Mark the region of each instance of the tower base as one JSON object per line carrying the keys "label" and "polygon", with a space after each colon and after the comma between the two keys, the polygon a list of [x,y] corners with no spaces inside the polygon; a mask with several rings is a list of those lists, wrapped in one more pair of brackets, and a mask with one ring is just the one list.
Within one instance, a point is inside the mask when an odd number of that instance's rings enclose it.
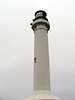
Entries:
{"label": "tower base", "polygon": [[37,91],[33,94],[34,95],[24,100],[59,100],[56,96],[50,95],[52,94],[48,91]]}

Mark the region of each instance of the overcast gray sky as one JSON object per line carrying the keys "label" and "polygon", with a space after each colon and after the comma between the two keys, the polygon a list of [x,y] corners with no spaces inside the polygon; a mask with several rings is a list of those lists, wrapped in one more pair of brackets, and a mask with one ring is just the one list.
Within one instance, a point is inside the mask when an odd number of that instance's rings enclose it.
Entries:
{"label": "overcast gray sky", "polygon": [[62,100],[75,100],[75,0],[0,0],[0,100],[24,100],[24,99],[32,94],[33,86],[33,72],[34,44],[34,35],[32,30],[30,24],[31,23],[33,18],[34,18],[34,14],[37,10],[41,9],[46,11],[48,15],[48,18],[50,22],[51,28],[48,34],[49,38],[49,51],[50,59],[51,79],[51,86],[52,92],[53,94],[62,98]]}

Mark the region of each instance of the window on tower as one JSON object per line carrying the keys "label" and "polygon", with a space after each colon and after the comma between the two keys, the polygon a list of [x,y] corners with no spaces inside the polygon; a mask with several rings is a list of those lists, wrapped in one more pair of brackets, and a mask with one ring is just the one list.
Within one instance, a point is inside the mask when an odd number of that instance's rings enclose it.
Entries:
{"label": "window on tower", "polygon": [[34,57],[34,63],[36,63],[36,57]]}

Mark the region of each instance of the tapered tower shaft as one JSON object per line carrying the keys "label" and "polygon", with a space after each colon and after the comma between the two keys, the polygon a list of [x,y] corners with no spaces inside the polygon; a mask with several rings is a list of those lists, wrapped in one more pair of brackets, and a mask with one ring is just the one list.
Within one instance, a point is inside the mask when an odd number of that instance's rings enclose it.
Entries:
{"label": "tapered tower shaft", "polygon": [[45,12],[41,10],[40,10],[36,12],[35,15],[35,19],[34,19],[32,24],[32,28],[34,32],[34,89],[35,91],[39,91],[39,90],[41,91],[50,90],[50,79],[49,64],[49,58],[48,43],[48,31],[50,27],[48,20],[46,17],[46,12]]}

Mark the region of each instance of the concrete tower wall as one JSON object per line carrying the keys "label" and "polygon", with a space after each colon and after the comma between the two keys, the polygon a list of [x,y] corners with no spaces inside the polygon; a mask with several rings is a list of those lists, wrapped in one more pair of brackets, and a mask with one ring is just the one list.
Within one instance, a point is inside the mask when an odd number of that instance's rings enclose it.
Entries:
{"label": "concrete tower wall", "polygon": [[49,66],[49,60],[48,45],[48,30],[46,26],[42,24],[38,24],[35,31],[34,32],[34,90],[50,90],[50,81]]}

